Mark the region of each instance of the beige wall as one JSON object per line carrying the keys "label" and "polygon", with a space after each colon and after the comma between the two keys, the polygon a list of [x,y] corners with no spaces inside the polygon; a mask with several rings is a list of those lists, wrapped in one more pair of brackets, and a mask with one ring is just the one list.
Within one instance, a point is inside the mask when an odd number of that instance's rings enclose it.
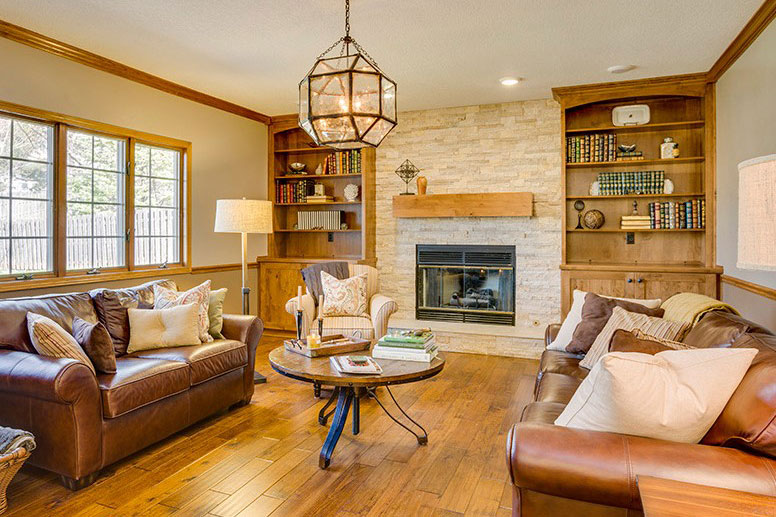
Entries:
{"label": "beige wall", "polygon": [[[717,260],[724,268],[725,274],[776,289],[776,272],[741,270],[736,267],[738,215],[738,162],[759,156],[776,153],[776,57],[776,24],[772,23],[717,82]],[[767,299],[731,286],[725,286],[722,297],[744,313],[770,318],[771,327],[776,329],[776,307]],[[769,322],[758,319],[763,325]]]}
{"label": "beige wall", "polygon": [[[0,62],[4,71],[0,75],[0,100],[79,117],[192,142],[192,265],[199,266],[240,262],[239,236],[232,234],[216,234],[212,231],[216,199],[234,197],[266,199],[267,157],[267,127],[263,124],[171,95],[4,39],[0,39]],[[215,285],[235,286],[227,301],[228,306],[239,310],[240,271],[232,271],[214,275],[188,275],[174,277],[181,286],[212,276]],[[266,253],[266,237],[257,235],[249,236],[249,260]],[[78,286],[67,290],[83,290],[94,286]],[[255,269],[251,287],[256,291]]]}

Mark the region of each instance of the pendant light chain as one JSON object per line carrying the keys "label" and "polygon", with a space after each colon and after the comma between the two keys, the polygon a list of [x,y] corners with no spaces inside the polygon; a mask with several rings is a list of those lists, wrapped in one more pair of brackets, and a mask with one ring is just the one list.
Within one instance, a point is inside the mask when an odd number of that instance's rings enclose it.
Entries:
{"label": "pendant light chain", "polygon": [[349,39],[350,27],[350,0],[345,0],[345,37]]}

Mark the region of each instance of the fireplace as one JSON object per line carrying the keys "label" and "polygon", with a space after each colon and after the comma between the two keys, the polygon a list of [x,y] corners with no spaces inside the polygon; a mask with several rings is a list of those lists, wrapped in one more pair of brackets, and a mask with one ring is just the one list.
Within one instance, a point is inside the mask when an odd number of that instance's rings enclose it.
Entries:
{"label": "fireplace", "polygon": [[508,325],[515,326],[515,246],[467,245],[416,245],[416,319],[472,323]]}

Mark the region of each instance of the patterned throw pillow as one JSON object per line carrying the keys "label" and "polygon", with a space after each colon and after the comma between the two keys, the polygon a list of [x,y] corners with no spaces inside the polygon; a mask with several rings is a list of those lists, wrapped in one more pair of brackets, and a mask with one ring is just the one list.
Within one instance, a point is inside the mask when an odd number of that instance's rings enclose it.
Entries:
{"label": "patterned throw pillow", "polygon": [[651,336],[663,339],[674,340],[685,332],[687,324],[675,322],[661,318],[652,317],[644,314],[629,312],[620,307],[614,307],[612,314],[602,331],[598,335],[584,358],[579,364],[582,367],[589,369],[593,367],[601,357],[608,353],[610,342],[616,330],[621,329],[631,331],[638,329]]}
{"label": "patterned throw pillow", "polygon": [[324,295],[322,311],[322,316],[360,316],[367,313],[367,274],[362,274],[342,280],[338,279],[322,270],[321,272],[321,278]]}
{"label": "patterned throw pillow", "polygon": [[96,374],[95,368],[88,357],[75,339],[57,323],[49,318],[32,312],[27,312],[27,323],[30,339],[35,350],[42,356],[58,358],[71,358],[83,363],[87,366]]}
{"label": "patterned throw pillow", "polygon": [[209,334],[209,318],[208,314],[210,294],[210,279],[203,283],[185,292],[180,292],[158,285],[154,285],[154,309],[162,309],[195,303],[198,308],[198,319],[199,337],[201,342],[205,343],[213,341],[213,337]]}

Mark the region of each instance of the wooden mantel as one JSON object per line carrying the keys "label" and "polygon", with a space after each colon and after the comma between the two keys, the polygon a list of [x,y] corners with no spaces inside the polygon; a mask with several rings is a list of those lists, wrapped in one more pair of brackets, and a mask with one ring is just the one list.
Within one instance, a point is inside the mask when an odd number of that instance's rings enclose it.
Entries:
{"label": "wooden mantel", "polygon": [[505,193],[447,194],[417,195],[398,195],[393,197],[393,216],[399,218],[424,218],[459,217],[529,217],[533,215],[533,194],[529,192],[508,192]]}

